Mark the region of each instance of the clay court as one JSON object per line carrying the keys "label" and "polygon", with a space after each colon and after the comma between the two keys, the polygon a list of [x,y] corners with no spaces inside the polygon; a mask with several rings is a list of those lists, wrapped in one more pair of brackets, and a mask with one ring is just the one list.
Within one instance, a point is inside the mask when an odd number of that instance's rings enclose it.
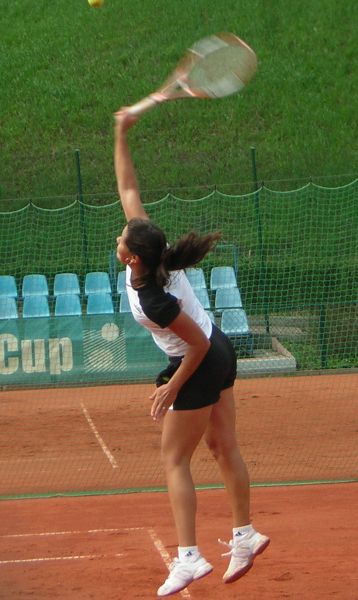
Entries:
{"label": "clay court", "polygon": [[[81,599],[153,598],[176,551],[176,542],[166,493],[159,491],[165,485],[159,458],[160,428],[150,419],[148,398],[152,385],[108,386],[109,387],[10,391],[1,392],[0,417],[2,422],[0,476],[2,497],[0,535],[1,600],[72,598]],[[199,543],[204,554],[214,565],[214,573],[176,596],[189,599],[244,598],[249,600],[290,598],[351,600],[357,597],[358,510],[357,495],[357,404],[358,374],[236,380],[238,435],[252,478],[252,515],[255,526],[271,537],[272,543],[247,575],[235,584],[225,585],[220,581],[227,562],[219,555],[226,550],[217,543],[217,538],[229,540],[231,525],[225,491],[217,488],[220,478],[204,445],[198,449],[194,462],[194,478],[200,488],[198,521]]]}

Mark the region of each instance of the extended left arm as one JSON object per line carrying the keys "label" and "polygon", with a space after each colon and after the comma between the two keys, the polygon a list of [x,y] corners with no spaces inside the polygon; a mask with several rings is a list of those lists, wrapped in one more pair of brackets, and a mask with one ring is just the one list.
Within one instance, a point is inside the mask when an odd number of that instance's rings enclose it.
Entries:
{"label": "extended left arm", "polygon": [[188,343],[188,348],[182,361],[180,366],[167,384],[160,386],[150,397],[153,401],[151,415],[155,420],[163,416],[163,408],[165,412],[174,401],[180,389],[183,385],[196,370],[209,350],[211,343],[200,328],[185,312],[181,311],[177,318],[170,324],[169,328],[179,337]]}

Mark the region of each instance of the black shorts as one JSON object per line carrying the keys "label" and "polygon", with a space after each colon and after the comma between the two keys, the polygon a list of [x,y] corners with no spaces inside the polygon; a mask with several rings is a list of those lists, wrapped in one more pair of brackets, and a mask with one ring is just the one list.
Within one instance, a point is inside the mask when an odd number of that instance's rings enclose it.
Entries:
{"label": "black shorts", "polygon": [[[222,390],[232,387],[236,378],[237,368],[237,361],[235,351],[228,337],[219,329],[213,324],[213,330],[210,339],[211,345],[207,353],[197,369],[185,383],[181,388],[173,405],[173,410],[191,410],[201,408],[216,403],[219,399]],[[156,382],[157,387],[167,383],[179,367],[183,357],[169,357],[170,362],[167,368],[160,372],[157,377]]]}

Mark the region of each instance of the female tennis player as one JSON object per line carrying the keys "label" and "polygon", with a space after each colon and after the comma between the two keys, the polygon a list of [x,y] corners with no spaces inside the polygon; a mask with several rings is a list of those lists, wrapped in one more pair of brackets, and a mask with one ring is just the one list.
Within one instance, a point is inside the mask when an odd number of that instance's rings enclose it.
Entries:
{"label": "female tennis player", "polygon": [[231,583],[246,573],[252,565],[255,557],[268,546],[269,538],[255,531],[250,522],[249,505],[249,476],[237,444],[235,429],[235,409],[233,387],[236,375],[236,356],[230,341],[213,323],[197,299],[183,270],[198,263],[211,249],[219,237],[217,233],[200,236],[192,232],[170,246],[163,231],[149,220],[141,201],[136,174],[127,141],[127,133],[137,120],[124,108],[115,114],[115,138],[114,161],[120,199],[128,223],[117,240],[117,257],[126,267],[126,281],[129,300],[134,319],[151,332],[155,342],[168,356],[169,366],[158,375],[156,389],[151,397],[151,414],[154,420],[162,420],[161,450],[178,541],[178,554],[170,568],[169,576],[156,594],[161,598],[180,591],[193,581],[209,574],[213,568],[199,552],[196,536],[196,495],[190,467],[191,459],[194,451],[203,437],[218,463],[230,501],[233,519],[233,536],[228,545],[229,566],[223,577],[224,583]]}

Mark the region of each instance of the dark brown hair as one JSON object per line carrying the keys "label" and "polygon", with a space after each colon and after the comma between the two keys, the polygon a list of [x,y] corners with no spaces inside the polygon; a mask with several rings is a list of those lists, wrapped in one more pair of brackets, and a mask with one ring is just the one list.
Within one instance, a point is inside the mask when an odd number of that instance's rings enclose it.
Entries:
{"label": "dark brown hair", "polygon": [[170,271],[184,269],[193,266],[202,260],[205,256],[214,246],[220,237],[220,232],[201,235],[193,231],[184,236],[171,246],[168,245],[166,237],[162,229],[149,220],[137,218],[129,220],[127,230],[126,243],[131,253],[138,255],[144,265],[148,270],[148,275],[144,276],[141,281],[136,283],[143,284],[150,278],[154,278],[157,284],[162,287],[168,283]]}

